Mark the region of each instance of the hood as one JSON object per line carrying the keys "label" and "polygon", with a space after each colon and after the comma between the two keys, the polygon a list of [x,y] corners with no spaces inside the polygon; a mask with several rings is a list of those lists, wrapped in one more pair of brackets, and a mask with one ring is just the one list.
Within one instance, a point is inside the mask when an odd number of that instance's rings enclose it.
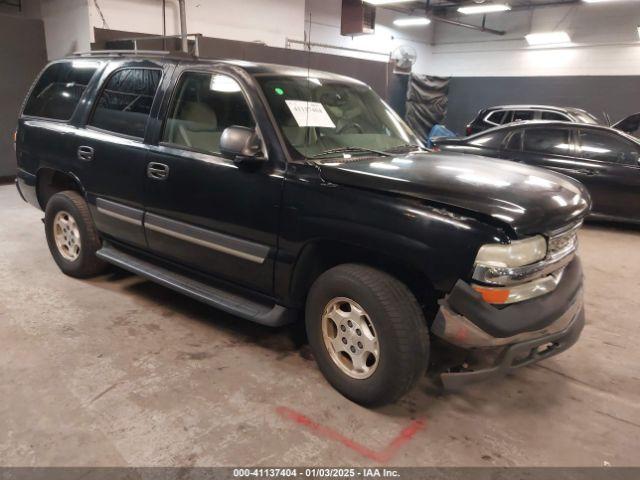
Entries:
{"label": "hood", "polygon": [[640,113],[635,113],[621,120],[612,126],[612,128],[622,131],[626,133],[632,134],[640,129]]}
{"label": "hood", "polygon": [[352,159],[341,163],[318,163],[324,179],[334,183],[400,194],[455,207],[485,215],[510,226],[519,236],[553,231],[583,218],[590,210],[590,197],[584,187],[578,182],[568,177],[550,171],[513,162],[471,155],[463,155],[452,153],[435,153],[427,152],[391,158]]}

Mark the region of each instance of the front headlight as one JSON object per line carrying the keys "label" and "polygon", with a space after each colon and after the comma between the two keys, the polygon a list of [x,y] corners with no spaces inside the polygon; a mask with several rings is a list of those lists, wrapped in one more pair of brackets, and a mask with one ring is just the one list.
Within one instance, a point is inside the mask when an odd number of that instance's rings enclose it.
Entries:
{"label": "front headlight", "polygon": [[475,262],[476,266],[495,267],[511,268],[524,266],[532,264],[544,259],[547,254],[547,244],[546,240],[543,236],[540,235],[522,240],[514,241],[508,244],[487,244],[482,246],[477,255]]}

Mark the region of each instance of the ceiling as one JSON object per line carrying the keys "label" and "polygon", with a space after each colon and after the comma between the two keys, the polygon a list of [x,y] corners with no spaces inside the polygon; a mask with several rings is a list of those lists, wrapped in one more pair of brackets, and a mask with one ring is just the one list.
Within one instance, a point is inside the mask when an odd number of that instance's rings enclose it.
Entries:
{"label": "ceiling", "polygon": [[[455,25],[455,26],[477,30],[490,34],[499,35],[505,35],[505,31],[493,29],[485,26],[487,16],[479,15],[475,15],[471,17],[481,18],[481,25],[477,25],[475,21],[469,21],[469,17],[462,15],[457,12],[457,8],[461,6],[468,6],[494,3],[490,0],[423,0],[403,3],[385,5],[381,7],[411,16],[421,16],[428,15],[433,21]],[[557,6],[578,4],[582,0],[506,0],[499,3],[509,3],[512,11],[523,10],[529,10],[551,6]]]}
{"label": "ceiling", "polygon": [[[415,1],[407,3],[391,4],[383,7],[396,11],[413,14],[418,14],[422,12],[429,11],[438,14],[453,13],[460,5],[480,5],[484,3],[491,3],[491,1],[477,0],[424,0],[420,1]],[[529,9],[554,5],[567,5],[577,3],[581,0],[509,0],[503,3],[508,3],[512,8],[512,10]]]}

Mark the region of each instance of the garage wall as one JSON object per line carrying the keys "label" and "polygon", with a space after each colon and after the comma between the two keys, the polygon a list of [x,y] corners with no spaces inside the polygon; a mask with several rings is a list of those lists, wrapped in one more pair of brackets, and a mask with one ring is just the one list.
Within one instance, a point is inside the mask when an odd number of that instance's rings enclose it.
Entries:
{"label": "garage wall", "polygon": [[77,51],[89,51],[90,40],[89,19],[89,10],[87,0],[40,0],[41,17],[44,21],[48,60],[58,59]]}
{"label": "garage wall", "polygon": [[[300,50],[271,47],[251,42],[244,42],[218,38],[202,37],[200,44],[200,54],[201,58],[236,59],[251,61],[272,63],[323,70],[351,76],[371,85],[376,92],[383,97],[387,97],[389,81],[391,74],[388,63],[321,53]],[[108,30],[96,28],[94,34],[96,42],[92,44],[92,49],[119,48],[130,48],[118,44],[117,40],[123,38],[142,37],[146,35],[132,32]],[[162,40],[155,39],[139,43],[141,49],[162,49]]]}
{"label": "garage wall", "polygon": [[[218,0],[186,0],[187,25],[189,33],[199,33],[206,36],[251,42],[259,41],[271,46],[284,47],[286,38],[302,38],[304,34],[304,22],[305,4],[304,0],[242,0],[238,1]],[[162,0],[93,0],[89,2],[90,28],[104,28],[162,35]],[[178,4],[176,0],[167,0],[167,34],[171,35],[180,33]]]}
{"label": "garage wall", "polygon": [[[43,22],[36,19],[31,19],[20,16],[4,15],[0,14],[0,43],[2,47],[0,51],[0,86],[0,177],[14,177],[16,169],[15,154],[13,144],[12,135],[16,127],[18,113],[27,91],[46,61],[46,54]],[[25,38],[30,39],[26,43]]]}
{"label": "garage wall", "polygon": [[[507,34],[501,37],[439,23],[435,24],[429,71],[430,75],[484,77],[511,76],[640,75],[640,43],[637,28],[640,23],[640,9],[637,2],[604,2],[600,4],[579,4],[569,7],[551,7],[487,15],[487,27],[506,30]],[[569,33],[575,46],[569,48],[555,48],[533,49],[527,46],[523,36],[531,32],[553,31],[564,30]],[[477,24],[481,23],[481,16],[462,16],[462,20]]]}
{"label": "garage wall", "polygon": [[447,127],[458,133],[462,134],[467,123],[483,108],[495,105],[528,103],[578,107],[584,109],[601,118],[603,111],[607,112],[614,122],[619,120],[633,113],[640,112],[640,98],[639,92],[640,77],[634,76],[561,76],[559,77],[455,77],[450,81],[448,111],[445,121]]}

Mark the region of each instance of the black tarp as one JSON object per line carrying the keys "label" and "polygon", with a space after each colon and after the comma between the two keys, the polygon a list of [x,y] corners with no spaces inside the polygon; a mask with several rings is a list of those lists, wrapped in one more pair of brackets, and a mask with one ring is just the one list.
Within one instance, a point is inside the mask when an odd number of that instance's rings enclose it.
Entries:
{"label": "black tarp", "polygon": [[407,95],[406,110],[405,118],[410,127],[423,139],[427,138],[432,127],[437,123],[442,123],[446,114],[448,98],[448,93],[450,77],[437,77],[411,74]]}

